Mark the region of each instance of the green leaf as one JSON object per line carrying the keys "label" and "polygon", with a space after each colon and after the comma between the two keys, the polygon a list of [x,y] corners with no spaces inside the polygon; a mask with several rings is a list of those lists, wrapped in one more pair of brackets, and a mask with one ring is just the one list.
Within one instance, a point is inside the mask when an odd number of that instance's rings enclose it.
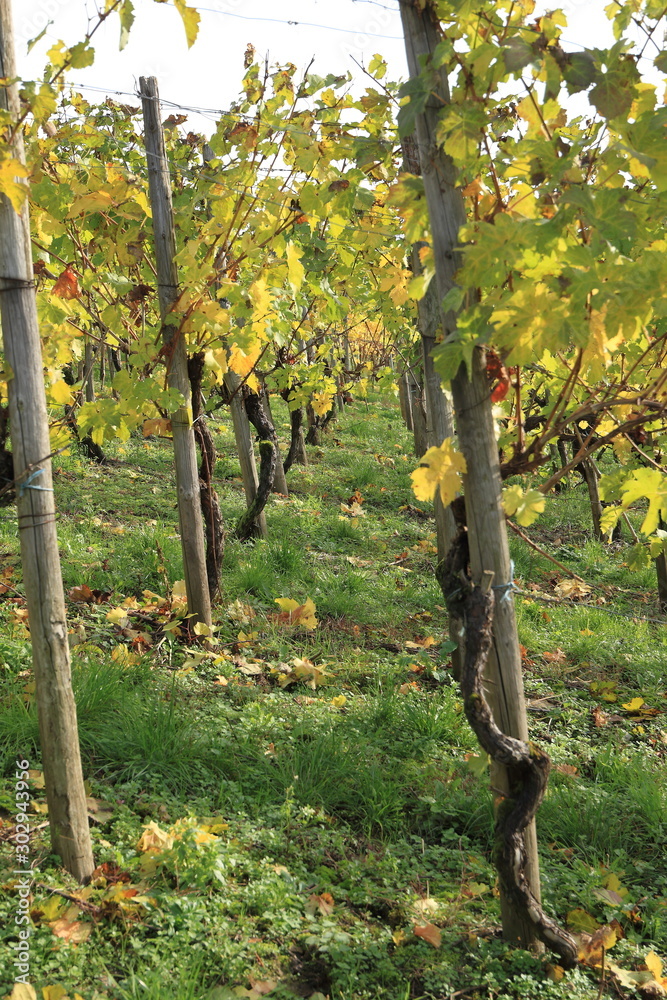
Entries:
{"label": "green leaf", "polygon": [[563,71],[563,75],[569,93],[573,94],[588,88],[596,77],[596,71],[594,59],[591,53],[587,51],[568,54],[567,64]]}
{"label": "green leaf", "polygon": [[528,64],[539,59],[533,46],[516,35],[515,37],[511,38],[504,44],[502,52],[506,68],[510,72],[518,73]]}
{"label": "green leaf", "polygon": [[403,138],[413,133],[415,129],[417,116],[423,113],[431,92],[431,79],[423,74],[409,80],[400,87],[399,98],[409,97],[409,101],[400,107],[397,118],[399,137]]}
{"label": "green leaf", "polygon": [[603,117],[610,119],[627,116],[636,95],[636,84],[640,79],[634,60],[622,52],[621,43],[608,52],[598,51],[598,61],[606,65],[606,72],[598,68],[596,72],[596,84],[590,92],[589,100]]}
{"label": "green leaf", "polygon": [[89,66],[94,63],[95,55],[95,51],[87,42],[80,42],[71,48],[69,52],[69,62],[72,69],[81,69]]}
{"label": "green leaf", "polygon": [[628,557],[628,568],[633,571],[640,571],[647,568],[651,565],[651,555],[648,548],[640,543],[633,546]]}
{"label": "green leaf", "polygon": [[658,469],[645,469],[634,470],[631,478],[624,483],[622,488],[623,496],[622,505],[626,509],[640,498],[647,498],[649,502],[649,508],[641,528],[643,535],[652,535],[658,528],[661,516],[667,520],[667,477]]}
{"label": "green leaf", "polygon": [[122,51],[127,43],[129,37],[129,33],[135,18],[134,11],[134,6],[131,0],[125,0],[118,10],[121,26],[119,47]]}
{"label": "green leaf", "polygon": [[658,70],[662,72],[667,73],[667,51],[663,51],[656,56],[654,60],[654,65]]}
{"label": "green leaf", "polygon": [[613,531],[617,523],[622,512],[622,508],[618,507],[608,507],[604,509],[600,518],[600,528],[603,534],[608,535]]}
{"label": "green leaf", "polygon": [[667,531],[660,529],[658,529],[655,536],[651,538],[649,543],[651,558],[656,560],[660,555],[667,554]]}
{"label": "green leaf", "polygon": [[387,66],[386,62],[381,55],[375,54],[371,60],[368,67],[369,72],[377,79],[382,79],[386,73]]}
{"label": "green leaf", "polygon": [[536,490],[530,489],[525,492],[516,484],[504,489],[502,493],[502,504],[506,514],[514,516],[519,524],[526,527],[533,523],[544,510],[546,499],[543,493]]}
{"label": "green leaf", "polygon": [[40,33],[34,38],[28,41],[27,46],[27,51],[29,54],[36,44],[44,37],[47,32],[49,28],[53,23],[53,21],[48,21],[46,25]]}

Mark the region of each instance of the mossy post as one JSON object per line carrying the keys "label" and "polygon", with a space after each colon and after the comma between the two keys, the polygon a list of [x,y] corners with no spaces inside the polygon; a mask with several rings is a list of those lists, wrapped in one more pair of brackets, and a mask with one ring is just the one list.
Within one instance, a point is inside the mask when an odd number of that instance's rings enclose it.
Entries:
{"label": "mossy post", "polygon": [[[8,380],[10,421],[22,565],[29,620],[43,768],[52,846],[69,872],[81,883],[89,881],[94,868],[79,747],[76,710],[72,689],[66,614],[57,536],[50,456],[51,448],[32,264],[27,196],[22,210],[18,213],[4,195],[0,197],[0,314],[8,372],[12,373]],[[20,112],[16,73],[10,0],[0,0],[0,72],[4,85],[0,90],[0,105],[16,122]],[[10,140],[15,160],[25,162],[20,126]]]}
{"label": "mossy post", "polygon": [[[511,567],[505,519],[501,503],[501,480],[484,351],[476,347],[468,370],[463,364],[451,384],[459,445],[469,469],[464,479],[465,506],[469,538],[472,579],[479,582],[485,573],[493,573],[497,596],[493,627],[493,639],[487,667],[488,698],[497,724],[503,732],[527,742],[528,736],[519,644],[511,589]],[[441,111],[451,103],[446,66],[432,71],[430,97],[423,112],[416,117],[416,133],[422,175],[429,212],[436,269],[436,286],[440,303],[456,282],[455,275],[460,265],[459,230],[466,217],[455,166],[435,140]],[[410,77],[418,77],[431,60],[440,39],[439,22],[433,0],[402,0],[400,5]],[[534,927],[517,910],[511,898],[501,892],[503,934],[507,940],[522,947],[537,946],[538,940]],[[535,897],[539,900],[540,890],[538,857],[534,821],[524,831],[527,856],[526,874]],[[492,786],[506,797],[512,798],[515,777],[509,769],[497,766],[492,769]],[[456,331],[457,317],[453,311],[441,311],[444,338]]]}

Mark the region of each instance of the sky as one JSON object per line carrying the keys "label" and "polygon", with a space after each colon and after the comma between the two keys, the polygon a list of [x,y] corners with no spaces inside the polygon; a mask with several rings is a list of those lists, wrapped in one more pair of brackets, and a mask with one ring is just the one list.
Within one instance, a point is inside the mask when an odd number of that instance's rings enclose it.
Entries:
{"label": "sky", "polygon": [[[239,93],[246,44],[252,43],[260,59],[268,53],[270,63],[292,62],[304,69],[313,57],[312,71],[321,75],[351,72],[365,87],[363,72],[356,63],[367,64],[375,53],[381,53],[388,63],[388,77],[405,79],[407,71],[397,0],[201,0],[189,0],[201,13],[200,35],[194,46],[188,51],[181,19],[172,4],[135,0],[136,19],[126,48],[119,52],[119,18],[113,14],[95,36],[96,61],[90,69],[73,71],[68,77],[92,103],[108,94],[134,94],[140,76],[157,76],[162,101],[196,108],[225,110]],[[69,46],[82,39],[96,6],[94,0],[13,0],[18,72],[25,80],[41,76],[47,49],[61,37]],[[564,34],[571,48],[612,43],[611,28],[602,10],[607,0],[566,0],[560,3],[570,22]],[[212,130],[215,116],[191,116],[191,124],[202,130]],[[46,35],[28,56],[26,43],[37,36],[50,20]]]}

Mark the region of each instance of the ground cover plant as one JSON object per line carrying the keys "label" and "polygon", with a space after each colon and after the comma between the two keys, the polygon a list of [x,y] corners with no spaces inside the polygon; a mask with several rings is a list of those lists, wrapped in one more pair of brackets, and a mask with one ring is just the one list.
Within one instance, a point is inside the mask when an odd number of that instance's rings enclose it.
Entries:
{"label": "ground cover plant", "polygon": [[[463,716],[460,694],[449,670],[445,608],[434,577],[435,531],[428,506],[415,501],[409,474],[416,464],[395,397],[387,395],[349,404],[319,448],[309,449],[310,466],[291,470],[289,497],[274,495],[268,506],[269,540],[243,544],[227,541],[213,645],[187,634],[178,582],[182,576],[169,443],[133,437],[112,452],[119,464],[100,468],[73,450],[57,459],[55,481],[82,751],[97,867],[92,884],[81,889],[50,854],[40,815],[45,808],[15,521],[8,509],[2,522],[0,741],[4,771],[0,835],[9,860],[14,761],[28,758],[36,832],[30,846],[37,870],[31,909],[35,987],[44,997],[139,998],[325,997],[348,1000],[448,997],[582,997],[632,995],[639,986],[657,991],[662,977],[657,956],[667,952],[667,883],[665,810],[667,645],[652,572],[629,571],[627,544],[593,541],[586,487],[574,476],[528,533],[537,545],[586,581],[583,586],[519,538],[513,538],[517,606],[532,739],[549,752],[555,768],[538,820],[544,905],[577,933],[599,934],[576,971],[565,973],[547,958],[509,947],[499,934],[499,907],[492,859],[492,804],[487,767]],[[226,520],[233,524],[243,488],[226,417],[214,424],[219,458],[214,477]],[[9,866],[2,876],[2,949],[10,952],[16,891]],[[0,970],[0,989],[9,994],[15,976],[8,966]],[[288,435],[288,410],[276,405],[280,438]]]}

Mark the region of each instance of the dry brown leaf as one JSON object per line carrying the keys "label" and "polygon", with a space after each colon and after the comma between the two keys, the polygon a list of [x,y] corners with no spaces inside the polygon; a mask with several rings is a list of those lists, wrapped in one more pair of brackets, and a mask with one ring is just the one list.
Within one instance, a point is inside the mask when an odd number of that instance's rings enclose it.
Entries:
{"label": "dry brown leaf", "polygon": [[77,944],[86,941],[92,931],[92,924],[82,922],[77,920],[71,921],[65,918],[61,918],[49,924],[54,935],[72,944]]}
{"label": "dry brown leaf", "polygon": [[427,923],[422,925],[415,925],[413,929],[415,936],[420,937],[435,948],[439,948],[441,944],[441,932],[438,927],[431,923]]}

